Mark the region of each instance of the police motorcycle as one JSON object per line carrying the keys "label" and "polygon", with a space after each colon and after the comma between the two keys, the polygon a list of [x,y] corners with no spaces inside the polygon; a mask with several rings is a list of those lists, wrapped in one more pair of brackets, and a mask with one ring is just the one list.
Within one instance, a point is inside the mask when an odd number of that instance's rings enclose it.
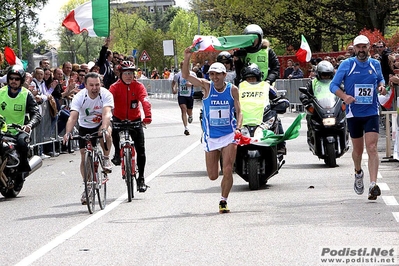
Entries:
{"label": "police motorcycle", "polygon": [[[269,130],[278,136],[279,132],[278,128],[280,121],[278,114],[284,114],[290,102],[282,96],[277,96],[276,91],[272,88],[267,89],[270,85],[267,82],[263,81],[261,72],[256,64],[250,64],[241,70],[241,76],[243,80],[239,86],[241,110],[243,115],[243,125],[241,129],[241,133],[243,137],[251,141],[244,145],[238,145],[235,166],[235,172],[242,178],[249,183],[250,190],[258,190],[260,186],[265,185],[272,176],[276,175],[284,163],[283,154],[278,154],[276,145],[272,146],[262,145],[260,139],[264,137],[263,130]],[[250,82],[244,81],[250,77],[255,77],[257,82]],[[269,97],[270,93],[275,98],[270,100]]]}
{"label": "police motorcycle", "polygon": [[[14,198],[19,194],[20,190],[15,189],[16,182],[19,180],[23,181],[26,177],[34,172],[42,166],[42,160],[40,156],[34,155],[32,156],[30,152],[28,154],[28,158],[31,171],[22,173],[18,171],[18,167],[20,164],[20,156],[16,149],[16,145],[17,139],[6,129],[13,129],[19,132],[23,131],[22,130],[22,126],[15,124],[7,125],[3,124],[0,133],[0,193],[6,198]],[[28,143],[30,142],[30,134],[26,134],[24,141]]]}
{"label": "police motorcycle", "polygon": [[347,129],[347,124],[345,110],[345,103],[338,97],[330,91],[329,87],[334,73],[334,69],[331,63],[327,61],[321,61],[316,68],[316,78],[311,81],[307,87],[300,87],[299,90],[301,92],[300,99],[306,110],[307,115],[306,117],[308,126],[307,137],[307,141],[310,151],[320,159],[323,159],[326,165],[330,167],[337,167],[336,160],[349,150],[349,137]]}

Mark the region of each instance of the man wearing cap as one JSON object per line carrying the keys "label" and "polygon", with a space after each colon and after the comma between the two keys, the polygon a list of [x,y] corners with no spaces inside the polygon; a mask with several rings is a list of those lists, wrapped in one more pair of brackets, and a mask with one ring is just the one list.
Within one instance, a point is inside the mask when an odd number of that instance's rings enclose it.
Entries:
{"label": "man wearing cap", "polygon": [[[368,155],[368,167],[370,178],[370,184],[368,198],[370,200],[376,200],[381,194],[380,188],[376,185],[379,162],[377,147],[379,128],[379,116],[378,112],[379,106],[377,97],[377,93],[386,94],[385,83],[382,73],[379,61],[369,57],[370,45],[369,39],[363,35],[359,35],[354,40],[353,47],[354,45],[355,56],[342,61],[330,85],[330,90],[343,100],[346,105],[346,115],[353,148],[352,157],[355,168],[355,175],[354,190],[359,195],[363,194],[364,190],[364,186],[363,181],[364,173],[361,167],[363,150],[365,144]],[[342,81],[344,82],[345,92],[339,88]]]}
{"label": "man wearing cap", "polygon": [[213,63],[208,70],[210,81],[190,75],[189,67],[192,50],[192,45],[184,50],[184,60],[182,68],[182,77],[190,82],[193,86],[202,88],[203,92],[203,117],[202,126],[204,131],[203,138],[207,171],[210,180],[216,180],[219,175],[219,160],[222,155],[223,164],[223,178],[221,182],[221,198],[219,204],[219,213],[228,213],[227,200],[228,196],[233,184],[233,166],[236,156],[237,147],[235,143],[234,138],[237,129],[241,128],[242,124],[242,117],[239,99],[238,88],[231,83],[224,81],[227,74],[225,66],[219,62]]}

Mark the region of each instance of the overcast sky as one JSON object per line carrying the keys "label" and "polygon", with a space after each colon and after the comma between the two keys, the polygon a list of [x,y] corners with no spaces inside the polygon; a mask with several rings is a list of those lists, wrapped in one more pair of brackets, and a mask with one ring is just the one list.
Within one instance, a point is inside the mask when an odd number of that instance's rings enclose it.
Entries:
{"label": "overcast sky", "polygon": [[[62,20],[60,12],[61,7],[66,4],[70,0],[49,0],[47,5],[45,6],[43,10],[39,12],[39,23],[37,29],[39,32],[43,34],[43,38],[49,40],[50,44],[54,46],[58,46],[58,39],[56,34],[58,28],[61,24]],[[188,8],[188,0],[175,0],[177,6],[180,6],[184,8]]]}

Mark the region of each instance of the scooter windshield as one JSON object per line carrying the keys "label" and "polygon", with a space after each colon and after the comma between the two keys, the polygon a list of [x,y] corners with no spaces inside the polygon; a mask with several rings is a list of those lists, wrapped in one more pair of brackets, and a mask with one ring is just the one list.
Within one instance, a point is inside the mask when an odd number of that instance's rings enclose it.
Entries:
{"label": "scooter windshield", "polygon": [[323,94],[322,97],[316,97],[318,104],[323,108],[333,108],[337,101],[338,101],[338,97],[334,94],[332,93],[328,93],[330,94]]}

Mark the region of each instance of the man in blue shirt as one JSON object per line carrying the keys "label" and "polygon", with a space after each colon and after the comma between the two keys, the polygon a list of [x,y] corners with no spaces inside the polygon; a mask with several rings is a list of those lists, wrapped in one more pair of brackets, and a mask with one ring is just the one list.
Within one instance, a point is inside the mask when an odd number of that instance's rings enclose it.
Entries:
{"label": "man in blue shirt", "polygon": [[[368,200],[376,200],[381,194],[380,188],[376,185],[379,162],[377,147],[379,128],[379,116],[378,112],[379,106],[377,93],[386,94],[385,83],[382,73],[379,61],[369,57],[370,43],[368,38],[363,35],[359,35],[354,40],[353,44],[355,52],[355,56],[342,61],[330,85],[330,91],[334,93],[344,101],[346,105],[346,115],[348,123],[348,127],[352,142],[353,149],[352,156],[355,168],[355,175],[354,190],[360,196],[364,191],[363,177],[364,175],[361,165],[364,143],[369,157],[368,163],[368,167],[370,178],[370,183]],[[345,92],[339,88],[342,82],[344,82]]]}

